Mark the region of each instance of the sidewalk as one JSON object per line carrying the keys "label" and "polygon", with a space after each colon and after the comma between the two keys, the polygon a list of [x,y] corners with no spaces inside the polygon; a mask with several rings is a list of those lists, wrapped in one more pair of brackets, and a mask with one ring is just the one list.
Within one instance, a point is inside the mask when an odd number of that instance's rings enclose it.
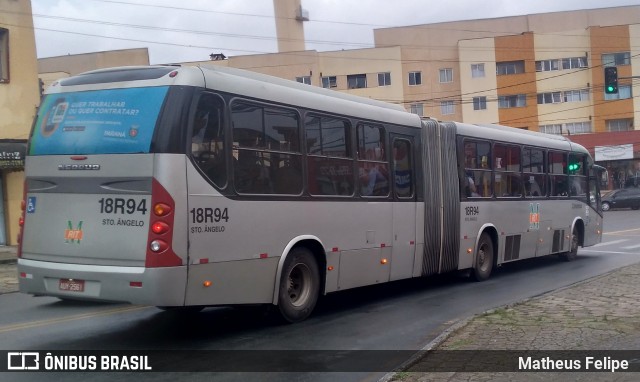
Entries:
{"label": "sidewalk", "polygon": [[16,266],[17,258],[15,246],[0,246],[0,294],[14,292],[18,290],[17,271]]}
{"label": "sidewalk", "polygon": [[[640,350],[640,262],[579,283],[512,305],[486,312],[454,325],[449,333],[444,333],[424,350],[477,350],[483,352],[494,350],[536,350],[549,351],[552,359],[557,350],[583,351],[610,350]],[[399,372],[387,375],[383,380],[408,382],[457,381],[637,381],[640,377],[637,373],[622,372],[612,373],[540,371],[534,372],[431,372],[415,372],[429,370],[427,366],[428,355],[414,359]]]}

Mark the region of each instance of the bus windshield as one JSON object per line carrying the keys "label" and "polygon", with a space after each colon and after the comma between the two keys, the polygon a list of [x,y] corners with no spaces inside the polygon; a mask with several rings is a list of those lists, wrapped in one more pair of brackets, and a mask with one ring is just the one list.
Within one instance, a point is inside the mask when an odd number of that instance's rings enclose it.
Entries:
{"label": "bus windshield", "polygon": [[32,134],[29,155],[73,154],[103,154],[148,153],[150,148],[156,122],[168,89],[166,86],[157,87],[114,89],[50,94],[43,99]]}

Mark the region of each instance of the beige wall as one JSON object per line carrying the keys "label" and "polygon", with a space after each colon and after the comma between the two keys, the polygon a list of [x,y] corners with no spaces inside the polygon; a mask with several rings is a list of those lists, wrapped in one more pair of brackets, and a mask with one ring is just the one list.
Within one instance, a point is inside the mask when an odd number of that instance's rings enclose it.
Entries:
{"label": "beige wall", "polygon": [[[39,89],[35,41],[30,0],[0,0],[0,27],[4,28],[9,30],[9,82],[0,84],[0,139],[27,139],[39,100]],[[2,171],[2,184],[4,188],[4,200],[6,235],[7,244],[13,245],[17,244],[18,222],[21,213],[20,206],[23,196],[23,187],[24,179],[22,171]]]}
{"label": "beige wall", "polygon": [[38,73],[64,72],[73,75],[88,71],[93,70],[118,66],[124,66],[149,65],[149,57],[147,48],[138,48],[136,49],[128,49],[89,53],[45,58],[38,59]]}
{"label": "beige wall", "polygon": [[[464,40],[460,41],[458,45],[460,61],[459,68],[461,82],[462,106],[462,121],[469,123],[497,123],[499,120],[498,105],[497,101],[498,95],[497,90],[495,46],[494,42],[494,38],[483,38],[485,39]],[[484,95],[487,99],[487,110],[474,110],[473,103],[473,97],[479,97]],[[485,77],[472,78],[471,64],[484,64],[485,73]]]}
{"label": "beige wall", "polygon": [[[589,32],[585,29],[574,30],[550,33],[538,33],[534,34],[535,60],[546,60],[588,56],[588,61],[591,61]],[[561,69],[556,71],[536,72],[537,93],[587,89],[591,92],[593,88],[591,84],[591,70],[579,69],[571,69],[565,70]],[[539,121],[540,125],[561,124],[576,122],[589,122],[593,112],[593,94],[590,94],[588,101],[570,102],[555,104],[548,104],[538,105]],[[582,15],[584,11],[577,14]]]}
{"label": "beige wall", "polygon": [[301,6],[301,0],[273,0],[275,21],[276,25],[276,31],[278,39],[278,52],[293,52],[305,50],[305,43],[303,22],[297,19],[297,14]]}
{"label": "beige wall", "polygon": [[[291,80],[304,76],[311,76],[311,86],[322,86],[321,77],[326,76],[336,76],[337,86],[334,90],[361,96],[402,104],[404,100],[403,95],[403,79],[401,49],[397,47],[340,51],[332,51],[319,53],[315,51],[293,52],[240,56],[234,57],[221,61],[210,61],[188,62],[181,64],[200,66],[219,65],[248,70]],[[359,89],[348,89],[346,77],[351,74],[367,74],[367,88]],[[378,79],[377,75],[382,72],[391,72],[391,86],[378,86]]]}

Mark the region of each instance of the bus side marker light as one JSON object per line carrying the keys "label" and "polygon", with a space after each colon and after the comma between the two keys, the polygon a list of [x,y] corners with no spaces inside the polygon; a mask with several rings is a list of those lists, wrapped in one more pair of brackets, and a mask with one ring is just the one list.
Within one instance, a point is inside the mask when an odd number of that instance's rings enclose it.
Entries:
{"label": "bus side marker light", "polygon": [[208,287],[212,286],[212,282],[208,280],[207,280],[203,282],[203,286],[208,288]]}
{"label": "bus side marker light", "polygon": [[25,272],[22,272],[19,274],[20,278],[29,279],[33,279],[33,274],[29,274]]}
{"label": "bus side marker light", "polygon": [[327,271],[333,271],[334,269],[334,267],[333,266],[329,266],[327,269],[329,270]]}
{"label": "bus side marker light", "polygon": [[206,264],[210,261],[206,258],[201,258],[203,259],[199,259],[199,264]]}
{"label": "bus side marker light", "polygon": [[172,71],[169,75],[170,78],[173,78],[177,76],[178,75],[178,71]]}
{"label": "bus side marker light", "polygon": [[389,262],[388,261],[385,257],[385,259],[381,259],[380,263],[383,265],[385,265]]}
{"label": "bus side marker light", "polygon": [[470,254],[474,251],[473,250],[472,248],[467,248],[466,252],[468,253],[466,254]]}
{"label": "bus side marker light", "polygon": [[268,254],[266,253],[261,253],[260,256],[261,259],[264,259],[268,258]]}
{"label": "bus side marker light", "polygon": [[332,250],[332,252],[338,252],[339,250],[339,248],[337,247],[333,247]]}
{"label": "bus side marker light", "polygon": [[601,234],[602,231],[601,230],[597,230],[597,233],[598,235]]}
{"label": "bus side marker light", "polygon": [[385,248],[386,246],[385,242],[384,244],[383,242],[381,245],[381,248]]}
{"label": "bus side marker light", "polygon": [[138,288],[142,288],[142,282],[138,281],[131,281],[130,283],[130,287]]}

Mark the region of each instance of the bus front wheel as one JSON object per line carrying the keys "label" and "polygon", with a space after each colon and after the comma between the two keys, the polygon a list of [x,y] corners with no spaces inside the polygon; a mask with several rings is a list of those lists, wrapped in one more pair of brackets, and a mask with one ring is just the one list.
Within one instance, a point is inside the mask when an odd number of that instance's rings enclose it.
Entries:
{"label": "bus front wheel", "polygon": [[475,265],[471,273],[472,277],[475,281],[486,281],[490,276],[493,268],[494,256],[494,248],[492,239],[487,233],[483,233],[480,237],[477,248],[475,259]]}
{"label": "bus front wheel", "polygon": [[305,248],[298,247],[293,249],[285,261],[282,271],[280,282],[278,300],[278,308],[283,319],[291,323],[300,322],[307,318],[312,312],[316,304],[319,295],[320,283],[319,269],[316,260],[310,251]]}
{"label": "bus front wheel", "polygon": [[572,261],[576,259],[577,257],[578,249],[580,240],[579,235],[577,228],[574,228],[571,237],[571,246],[569,251],[561,254],[560,256],[561,260],[566,261]]}

